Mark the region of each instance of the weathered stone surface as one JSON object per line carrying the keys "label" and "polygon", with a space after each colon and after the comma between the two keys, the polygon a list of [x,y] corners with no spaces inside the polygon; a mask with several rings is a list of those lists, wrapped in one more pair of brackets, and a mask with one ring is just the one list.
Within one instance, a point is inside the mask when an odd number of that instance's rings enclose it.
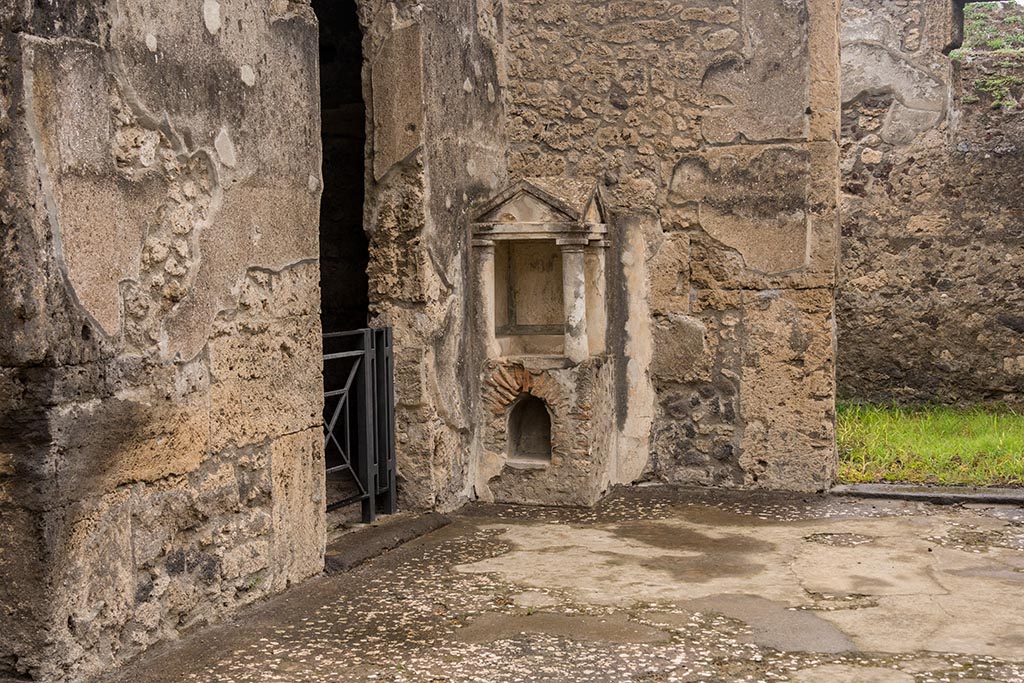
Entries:
{"label": "weathered stone surface", "polygon": [[[716,51],[728,47],[733,48],[714,61],[703,74],[701,86],[713,100],[714,105],[703,121],[702,134],[708,142],[719,144],[733,142],[742,139],[752,142],[803,139],[806,135],[809,104],[810,58],[808,46],[808,8],[804,3],[781,1],[749,3],[741,5],[742,24],[735,29],[725,29],[711,33],[703,46]],[[741,46],[733,43],[741,34],[744,38]]]}
{"label": "weathered stone surface", "polygon": [[[831,470],[830,296],[835,264],[837,78],[833,2],[824,0],[754,0],[698,6],[673,1],[537,0],[505,4],[487,0],[413,3],[367,0],[358,3],[368,142],[364,184],[369,320],[393,327],[397,362],[396,448],[402,506],[450,509],[473,497],[590,506],[612,485],[647,478],[739,486],[821,488]],[[315,17],[305,2],[170,2],[127,0],[100,9],[97,2],[3,9],[18,33],[0,33],[3,228],[0,256],[0,353],[0,499],[24,555],[2,571],[37,574],[50,604],[18,606],[16,636],[0,644],[0,672],[78,681],[320,571],[323,550],[322,393],[316,220],[322,187]],[[518,177],[555,176],[564,188],[599,178],[610,224],[587,256],[567,249],[577,266],[561,303],[601,301],[608,325],[599,352],[576,365],[557,358],[506,359],[489,364],[478,342],[468,222],[473,207]],[[506,413],[523,392],[542,398],[551,409],[552,457],[547,469],[508,467]],[[558,307],[551,298],[532,322],[552,322]],[[30,655],[42,628],[51,647]],[[571,316],[578,337],[584,329],[578,309]]]}
{"label": "weathered stone surface", "polygon": [[706,364],[709,357],[706,348],[707,329],[698,319],[671,314],[665,318],[654,322],[654,353],[651,371],[653,379],[665,381],[684,381],[707,372]]}
{"label": "weathered stone surface", "polygon": [[77,500],[110,491],[123,484],[155,481],[168,476],[187,474],[196,470],[210,451],[210,416],[207,396],[166,398],[151,395],[124,399],[112,398],[81,403],[68,403],[52,411],[50,417],[50,434],[55,455],[55,475],[58,481],[57,492],[63,501]]}
{"label": "weathered stone surface", "polygon": [[[607,489],[611,476],[610,468],[613,443],[611,393],[609,389],[613,369],[603,358],[595,357],[576,365],[561,367],[541,359],[532,362],[528,359],[491,361],[487,364],[480,405],[480,420],[483,425],[483,448],[476,485],[478,495],[486,500],[532,504],[593,505]],[[527,396],[541,399],[550,418],[550,462],[534,464],[519,463],[514,460],[510,440],[510,417],[512,408]]]}
{"label": "weathered stone surface", "polygon": [[[273,539],[273,549],[269,556],[274,564],[274,589],[282,589],[323,571],[326,536],[323,512],[325,505],[322,444],[323,440],[322,431],[318,425],[311,429],[281,438],[273,443],[270,450],[272,475],[271,480]],[[252,573],[242,570],[239,575]],[[255,553],[258,558],[266,553]]]}
{"label": "weathered stone surface", "polygon": [[[0,503],[2,510],[0,674],[44,680],[85,680],[192,626],[217,620],[233,609],[314,574],[323,551],[322,464],[319,441],[321,394],[316,214],[320,191],[315,22],[307,5],[263,9],[232,2],[196,5],[131,0],[107,7],[91,1],[71,7],[5,7],[0,41],[2,241],[0,251],[0,388]],[[295,458],[306,470],[285,475],[276,525],[272,525],[272,448],[296,433],[307,436]],[[294,536],[297,546],[273,541]]]}
{"label": "weathered stone surface", "polygon": [[676,166],[671,183],[670,200],[680,204],[696,203],[699,224],[710,237],[737,251],[747,268],[767,274],[780,273],[807,266],[809,229],[806,209],[810,180],[810,155],[807,150],[790,147],[757,148],[745,145],[733,148],[717,148],[705,155],[685,158]]}
{"label": "weathered stone surface", "polygon": [[832,294],[826,290],[805,290],[797,292],[774,293],[770,292],[746,295],[744,323],[746,338],[742,346],[739,412],[744,425],[739,439],[740,463],[746,484],[767,488],[818,491],[827,489],[835,478],[837,466],[835,450],[834,417],[835,374],[833,340],[829,332],[834,327]]}
{"label": "weathered stone surface", "polygon": [[[603,3],[549,0],[506,6],[508,86],[505,90],[511,171],[515,176],[601,176],[611,215],[609,352],[616,357],[615,404],[619,443],[651,453],[642,476],[678,482],[819,489],[827,486],[834,470],[831,362],[830,291],[834,285],[838,246],[837,179],[839,99],[836,3],[823,1],[778,3],[749,0],[730,6],[691,7],[672,2]],[[779,429],[757,433],[766,418],[756,393],[770,390],[781,405]],[[813,346],[787,338],[769,348],[764,338],[792,327],[816,339]],[[778,476],[758,473],[763,458],[774,459]],[[763,356],[763,373],[746,359]],[[764,383],[746,386],[756,372]],[[630,481],[642,475],[627,465]],[[638,440],[638,424],[650,425]],[[806,356],[808,370],[797,369]]]}
{"label": "weathered stone surface", "polygon": [[[4,541],[0,546],[0,616],[5,626],[0,632],[0,675],[24,676],[46,664],[46,629],[52,621],[51,615],[52,603],[47,592],[47,573],[41,570],[48,562],[44,530],[37,512],[20,508],[7,500],[0,502],[0,532]],[[11,486],[10,473],[6,472],[0,475],[1,485]]]}
{"label": "weathered stone surface", "polygon": [[[476,351],[470,329],[473,300],[469,292],[467,219],[471,206],[494,193],[506,181],[506,153],[501,60],[502,8],[491,2],[458,1],[412,5],[373,0],[361,4],[370,79],[397,79],[386,83],[401,116],[423,117],[416,130],[406,130],[385,111],[383,120],[399,138],[395,139],[382,129],[378,148],[373,150],[375,164],[394,151],[393,166],[367,175],[365,223],[370,238],[369,281],[371,319],[375,324],[392,325],[399,358],[419,366],[399,371],[396,443],[401,505],[451,509],[472,496],[471,459],[476,396]],[[377,121],[377,96],[366,79],[363,87],[370,121]],[[418,77],[401,64],[422,64],[422,87],[414,85]],[[421,140],[420,151],[411,154],[413,140]],[[410,53],[418,43],[419,55]]]}
{"label": "weathered stone surface", "polygon": [[397,163],[407,157],[421,144],[424,114],[422,75],[423,71],[420,25],[415,24],[394,30],[387,38],[374,58],[371,74],[371,86],[373,95],[374,131],[374,147],[373,164],[375,177],[378,181]]}
{"label": "weathered stone surface", "polygon": [[[219,451],[228,446],[243,446],[261,443],[279,435],[302,431],[321,424],[322,400],[322,378],[320,370],[320,328],[317,319],[302,317],[279,321],[265,320],[238,320],[220,325],[209,346],[211,389],[210,395],[212,447]],[[253,410],[253,406],[266,406],[265,410]]]}
{"label": "weathered stone surface", "polygon": [[659,234],[652,240],[657,242],[649,247],[653,253],[647,265],[649,271],[650,285],[649,297],[651,310],[657,313],[686,310],[689,304],[691,275],[690,270],[690,236],[683,232],[668,232]]}
{"label": "weathered stone surface", "polygon": [[51,214],[48,220],[77,299],[108,335],[116,335],[120,329],[119,283],[139,273],[146,222],[163,200],[166,189],[160,176],[152,174],[135,184],[117,174],[112,153],[114,131],[107,101],[113,77],[106,71],[102,49],[89,45],[67,44],[57,46],[29,44],[25,52],[26,94],[31,111],[28,123],[36,148],[36,156],[46,169],[41,175]]}
{"label": "weathered stone surface", "polygon": [[[843,3],[843,134],[842,167],[843,238],[837,318],[839,328],[838,365],[840,393],[848,398],[948,402],[1001,401],[1020,405],[1024,391],[1024,376],[1018,359],[1024,344],[1024,326],[1015,319],[1024,306],[1019,274],[1024,236],[1019,178],[1024,169],[1024,125],[1016,102],[1022,95],[1018,81],[1024,65],[1018,57],[988,54],[982,37],[955,62],[941,52],[959,41],[959,26],[948,3],[922,1],[903,6],[856,0]],[[1020,9],[1010,3],[986,21],[997,29],[1022,16]],[[985,89],[986,84],[1007,83],[1003,103]],[[867,44],[888,51],[881,61],[864,51]]]}

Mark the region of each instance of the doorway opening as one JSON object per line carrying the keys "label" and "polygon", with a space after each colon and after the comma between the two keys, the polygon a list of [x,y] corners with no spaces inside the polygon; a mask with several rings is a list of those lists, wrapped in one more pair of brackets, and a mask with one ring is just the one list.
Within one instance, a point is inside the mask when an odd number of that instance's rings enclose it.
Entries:
{"label": "doorway opening", "polygon": [[356,521],[369,522],[380,512],[394,512],[394,448],[390,330],[366,330],[369,322],[368,264],[369,246],[364,224],[366,137],[366,109],[363,97],[363,38],[356,0],[313,0],[312,5],[319,22],[319,45],[323,188],[319,224],[321,308],[324,348],[323,364],[326,497],[329,533]]}
{"label": "doorway opening", "polygon": [[320,217],[321,314],[324,332],[332,332],[365,328],[368,322],[368,241],[363,224],[366,131],[366,119],[362,88],[362,36],[355,0],[314,0],[312,4],[319,21],[319,40],[323,167],[323,188]]}
{"label": "doorway opening", "polygon": [[[1020,250],[1024,205],[1019,188],[1024,169],[1020,107],[1024,102],[1024,62],[1005,58],[1024,45],[1024,5],[1012,2],[957,2],[945,6],[952,13],[912,42],[891,29],[926,15],[927,0],[904,3],[854,2],[871,10],[843,12],[841,168],[842,245],[836,301],[839,480],[845,484],[885,483],[919,485],[1018,486],[1024,483],[1021,455],[1024,451],[1024,367],[1014,372],[1024,336],[1024,319],[1011,319],[1006,312],[1024,310],[1019,270],[1005,262],[1005,254]],[[914,177],[912,192],[892,192],[902,179]],[[899,65],[900,71],[877,66],[882,63]]]}

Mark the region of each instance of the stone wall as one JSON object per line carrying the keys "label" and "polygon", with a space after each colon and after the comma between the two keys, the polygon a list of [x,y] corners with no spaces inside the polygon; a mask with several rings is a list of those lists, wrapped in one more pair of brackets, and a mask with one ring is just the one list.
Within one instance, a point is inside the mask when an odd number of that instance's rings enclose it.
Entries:
{"label": "stone wall", "polygon": [[697,3],[689,0],[525,0],[504,5],[502,40],[510,175],[601,178],[609,207],[609,351],[614,356],[617,430],[610,484],[645,478],[697,484],[817,490],[829,486],[835,471],[833,420],[833,293],[837,245],[838,7],[829,0],[746,0]]}
{"label": "stone wall", "polygon": [[[0,507],[1,674],[77,681],[320,570],[324,542],[317,220],[322,183],[315,17],[304,2],[97,0],[63,7],[4,3],[0,79],[4,153],[0,301]],[[561,482],[569,502],[591,502],[611,485],[647,479],[714,485],[819,490],[834,477],[833,292],[837,243],[838,9],[833,0],[402,0],[361,0],[362,84],[367,121],[364,216],[370,320],[394,326],[400,499],[402,507],[450,509],[478,496],[521,498],[523,481],[492,476],[479,454],[504,425],[483,421],[485,384],[494,371],[476,338],[479,292],[473,291],[469,218],[478,205],[519,178],[599,178],[609,213],[607,358],[561,369],[546,380],[571,419],[554,424],[552,458],[570,452],[603,472],[597,481]]]}
{"label": "stone wall", "polygon": [[315,20],[307,5],[288,2],[119,0],[107,3],[0,3],[0,140],[2,145],[0,287],[0,677],[82,681],[162,641],[321,571],[324,542],[317,219],[321,180]]}
{"label": "stone wall", "polygon": [[367,0],[359,5],[364,31],[364,97],[370,130],[364,223],[369,233],[369,293],[372,323],[394,327],[396,382],[396,441],[400,502],[403,507],[451,509],[473,498],[473,417],[478,398],[478,362],[482,356],[468,333],[475,313],[470,288],[469,208],[488,197],[506,181],[504,132],[495,33],[501,13],[482,0],[395,2]]}
{"label": "stone wall", "polygon": [[1019,182],[1024,173],[1024,114],[1020,105],[1024,83],[1024,10],[1016,5],[968,5],[964,48],[947,55],[960,41],[961,20],[955,5],[944,0],[914,0],[899,3],[870,0],[844,0],[843,11],[842,268],[838,302],[840,394],[850,399],[959,402],[999,401],[1020,406],[1024,401],[1024,282],[1024,203]]}

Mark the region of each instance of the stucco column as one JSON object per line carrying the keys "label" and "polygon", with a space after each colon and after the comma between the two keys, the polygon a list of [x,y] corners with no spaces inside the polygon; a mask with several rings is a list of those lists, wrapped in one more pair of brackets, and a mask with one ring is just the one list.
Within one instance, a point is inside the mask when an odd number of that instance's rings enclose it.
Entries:
{"label": "stucco column", "polygon": [[565,317],[564,355],[577,364],[590,356],[587,332],[587,316],[585,262],[584,249],[589,240],[585,238],[563,238],[556,242],[561,249],[563,272],[563,294]]}
{"label": "stucco column", "polygon": [[496,327],[495,308],[495,246],[493,240],[475,239],[472,242],[475,267],[475,282],[477,294],[477,308],[486,357],[491,358],[498,358],[501,354],[500,347],[497,341],[495,331]]}
{"label": "stucco column", "polygon": [[609,243],[605,240],[594,240],[589,243],[585,251],[586,282],[587,329],[590,353],[594,355],[606,352],[607,307],[606,298],[606,251]]}

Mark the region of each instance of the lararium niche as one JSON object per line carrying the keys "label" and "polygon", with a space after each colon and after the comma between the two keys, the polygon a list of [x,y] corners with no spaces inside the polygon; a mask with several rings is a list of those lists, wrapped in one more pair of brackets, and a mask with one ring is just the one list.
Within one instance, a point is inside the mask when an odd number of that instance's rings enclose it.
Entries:
{"label": "lararium niche", "polygon": [[608,221],[597,183],[563,178],[527,178],[513,185],[486,203],[478,212],[472,225],[478,334],[485,359],[481,377],[483,437],[477,491],[482,498],[517,503],[588,505],[595,503],[607,488],[614,428],[611,360],[607,353],[606,264]]}

